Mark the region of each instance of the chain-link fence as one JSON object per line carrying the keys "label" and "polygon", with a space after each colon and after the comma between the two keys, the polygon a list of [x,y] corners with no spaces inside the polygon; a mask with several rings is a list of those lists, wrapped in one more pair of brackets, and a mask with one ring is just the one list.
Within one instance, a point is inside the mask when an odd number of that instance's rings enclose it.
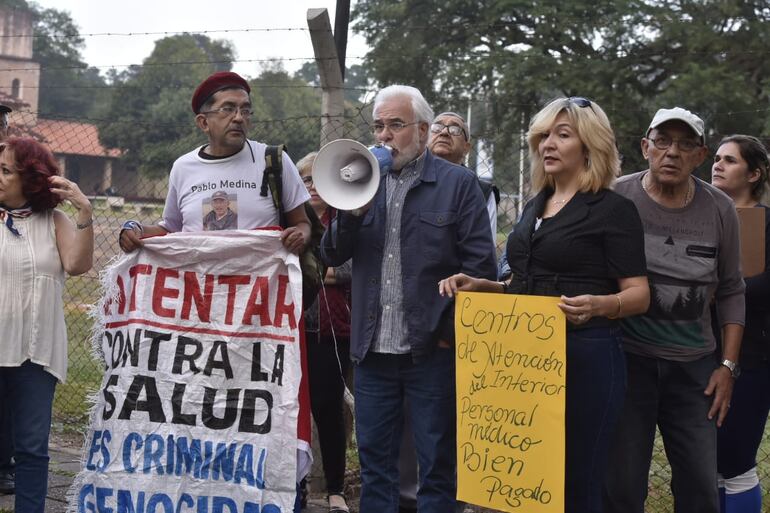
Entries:
{"label": "chain-link fence", "polygon": [[[69,336],[69,367],[67,383],[58,387],[55,403],[55,416],[58,422],[73,430],[80,430],[86,425],[89,403],[85,398],[98,390],[103,369],[92,356],[90,336],[92,328],[89,309],[97,300],[99,293],[99,274],[119,252],[117,237],[121,224],[128,219],[135,219],[145,224],[157,222],[161,216],[167,188],[167,174],[173,162],[167,162],[153,173],[140,172],[127,166],[120,151],[105,148],[100,144],[96,124],[90,120],[39,120],[33,113],[15,112],[13,119],[12,135],[30,135],[44,141],[54,152],[66,176],[77,183],[91,199],[94,211],[95,255],[94,268],[84,275],[68,278],[65,293],[66,317]],[[497,253],[503,252],[506,238],[519,214],[524,200],[530,192],[525,148],[520,134],[502,134],[491,132],[473,132],[473,148],[467,164],[482,177],[494,181],[501,193],[498,214]],[[296,162],[307,152],[318,148],[308,147],[307,141],[319,140],[321,116],[276,120],[254,120],[249,137],[270,144],[287,143],[292,159]],[[669,489],[670,471],[661,445],[657,444],[651,470],[649,511],[661,512],[674,510]],[[365,144],[372,143],[365,108],[351,113],[336,127],[340,136],[358,140]],[[770,443],[766,435],[759,456],[759,470],[765,491],[770,489]],[[191,150],[188,140],[172,148],[174,154],[181,155]]]}

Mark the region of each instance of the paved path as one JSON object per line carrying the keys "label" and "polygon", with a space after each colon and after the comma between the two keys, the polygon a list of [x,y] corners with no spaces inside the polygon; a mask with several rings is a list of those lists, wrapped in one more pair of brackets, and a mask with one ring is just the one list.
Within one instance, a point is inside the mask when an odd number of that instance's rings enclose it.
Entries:
{"label": "paved path", "polygon": [[[74,477],[80,469],[80,451],[69,448],[51,446],[49,450],[51,460],[49,470],[48,495],[45,509],[46,513],[65,513],[67,508],[67,494]],[[324,513],[329,511],[324,498],[320,497],[310,499],[308,506],[302,513]],[[14,495],[4,496],[0,495],[0,513],[13,513],[14,503]]]}

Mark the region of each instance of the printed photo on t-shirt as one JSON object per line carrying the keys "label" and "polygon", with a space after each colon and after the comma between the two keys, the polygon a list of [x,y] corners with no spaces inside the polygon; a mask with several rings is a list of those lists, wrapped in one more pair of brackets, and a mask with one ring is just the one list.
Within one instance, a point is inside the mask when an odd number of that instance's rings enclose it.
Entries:
{"label": "printed photo on t-shirt", "polygon": [[213,193],[210,198],[204,199],[202,207],[203,217],[203,231],[225,230],[238,229],[237,200],[237,194],[229,194],[225,191],[220,190]]}

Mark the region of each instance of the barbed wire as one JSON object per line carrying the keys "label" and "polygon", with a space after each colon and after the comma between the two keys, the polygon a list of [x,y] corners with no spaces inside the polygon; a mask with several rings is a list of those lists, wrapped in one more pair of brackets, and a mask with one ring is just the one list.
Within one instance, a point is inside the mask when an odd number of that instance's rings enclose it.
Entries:
{"label": "barbed wire", "polygon": [[[127,90],[131,89],[144,90],[164,90],[168,89],[187,90],[193,90],[199,85],[199,83],[187,85],[157,85],[149,86],[121,84],[113,85],[107,84],[101,85],[52,85],[44,86],[24,85],[23,88],[27,89],[50,90],[58,90],[62,89],[75,90],[113,89],[120,90]],[[306,84],[255,84],[250,84],[251,89],[323,89],[322,85]],[[357,87],[333,87],[331,86],[326,89],[349,91],[374,92],[378,89],[373,89]],[[0,90],[5,89],[12,90],[12,85],[0,84]]]}
{"label": "barbed wire", "polygon": [[43,38],[64,39],[94,37],[121,37],[182,35],[186,34],[195,35],[202,35],[222,33],[274,32],[278,31],[299,32],[327,32],[326,30],[320,29],[311,29],[307,27],[260,27],[256,28],[232,29],[196,30],[168,31],[146,31],[112,32],[84,33],[77,32],[73,33],[65,33],[43,34],[38,33],[0,34],[0,39],[25,38]]}

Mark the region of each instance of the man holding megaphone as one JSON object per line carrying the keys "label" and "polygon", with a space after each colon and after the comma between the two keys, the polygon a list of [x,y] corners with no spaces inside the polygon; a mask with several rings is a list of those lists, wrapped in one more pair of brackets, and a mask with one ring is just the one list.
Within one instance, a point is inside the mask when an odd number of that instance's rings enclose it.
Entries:
{"label": "man holding megaphone", "polygon": [[[453,304],[438,294],[437,284],[447,273],[458,272],[493,279],[496,275],[495,254],[484,199],[473,172],[434,156],[426,149],[433,112],[417,88],[393,85],[381,90],[375,98],[372,129],[377,141],[391,149],[392,166],[379,166],[378,187],[373,199],[362,207],[340,212],[322,241],[322,255],[327,265],[336,266],[353,258],[352,295],[351,358],[355,363],[356,430],[361,468],[361,511],[395,513],[398,508],[398,477],[397,460],[405,398],[411,414],[420,471],[420,489],[416,495],[419,513],[447,513],[455,510],[455,402]],[[313,175],[327,173],[314,167]]]}

